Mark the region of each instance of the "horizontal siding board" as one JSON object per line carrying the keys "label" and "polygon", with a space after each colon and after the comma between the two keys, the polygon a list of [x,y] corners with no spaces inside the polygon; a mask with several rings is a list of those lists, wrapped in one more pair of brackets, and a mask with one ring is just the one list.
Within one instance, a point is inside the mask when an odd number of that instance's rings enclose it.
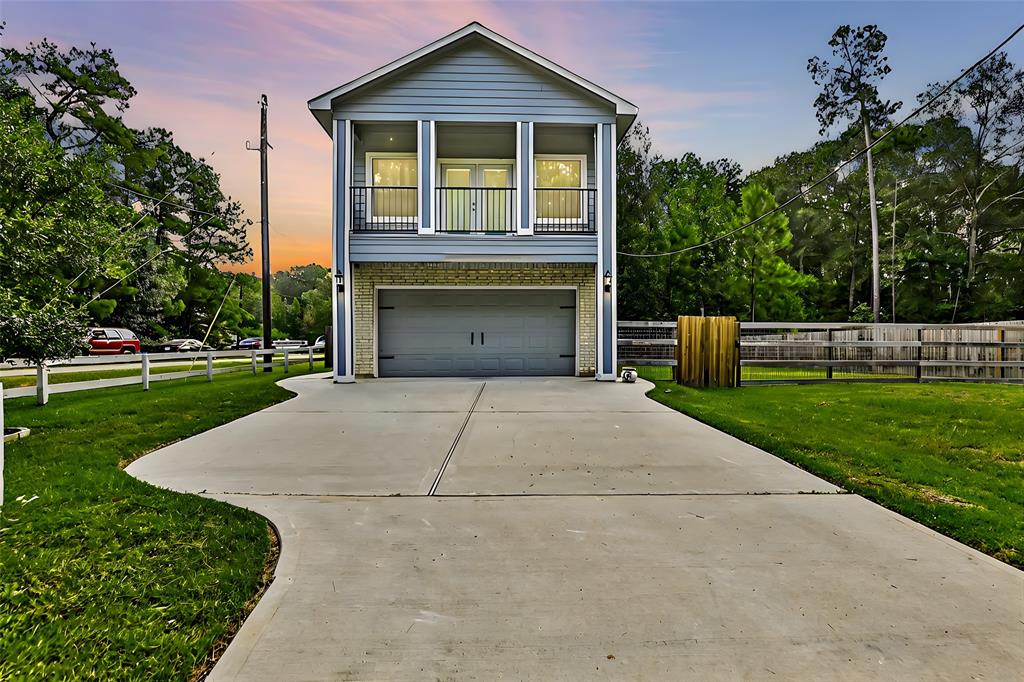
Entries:
{"label": "horizontal siding board", "polygon": [[[484,100],[488,103],[509,103],[515,105],[522,105],[525,96],[543,105],[546,101],[565,107],[561,94],[537,89],[538,90],[512,92],[508,91],[451,89],[446,91],[446,95],[453,98],[468,98]],[[416,104],[435,101],[437,96],[436,90],[423,88],[419,89],[403,88],[396,90],[393,95],[368,96],[361,101],[360,106],[375,104],[410,103]],[[579,109],[591,110],[587,107],[573,107]]]}
{"label": "horizontal siding board", "polygon": [[443,104],[436,101],[427,101],[420,103],[385,103],[362,105],[350,110],[357,114],[361,112],[374,113],[410,113],[424,115],[435,113],[503,113],[511,115],[529,115],[533,114],[550,115],[588,115],[597,113],[582,107],[548,104],[528,103],[521,100],[519,105],[499,102],[492,103],[486,98],[474,100],[472,104],[447,103]]}
{"label": "horizontal siding board", "polygon": [[375,114],[402,114],[423,119],[443,120],[443,116],[496,115],[515,120],[545,120],[549,117],[615,117],[614,105],[591,94],[557,76],[527,63],[503,49],[480,40],[471,40],[387,78],[368,85],[343,97],[335,103],[335,111],[353,119]]}
{"label": "horizontal siding board", "polygon": [[[337,120],[374,121],[412,121],[426,119],[450,122],[494,123],[493,122],[507,123],[511,120],[508,115],[500,113],[437,113],[426,117],[420,112],[356,112],[343,109],[333,112],[333,118]],[[614,123],[616,119],[613,115],[603,116],[581,115],[558,115],[536,114],[521,119],[547,123],[580,124]]]}
{"label": "horizontal siding board", "polygon": [[457,260],[467,260],[505,262],[567,262],[594,263],[597,259],[597,245],[596,236],[539,236],[535,237],[513,236],[449,237],[438,235],[364,235],[354,234],[349,238],[352,262],[439,262]]}

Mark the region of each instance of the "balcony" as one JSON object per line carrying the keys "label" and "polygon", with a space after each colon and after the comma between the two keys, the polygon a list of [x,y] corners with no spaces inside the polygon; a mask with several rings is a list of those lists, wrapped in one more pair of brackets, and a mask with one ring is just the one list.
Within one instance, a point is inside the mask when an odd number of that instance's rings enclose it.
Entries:
{"label": "balcony", "polygon": [[515,214],[517,191],[513,188],[438,187],[435,191],[435,230],[440,233],[483,234],[508,234],[516,232]]}
{"label": "balcony", "polygon": [[352,231],[364,233],[416,233],[418,229],[418,190],[416,186],[408,187],[351,187]]}
{"label": "balcony", "polygon": [[[458,234],[508,235],[517,233],[519,204],[517,188],[457,187],[436,187],[432,203],[434,229],[436,233]],[[418,189],[414,187],[351,187],[352,232],[385,234],[398,233],[418,233]],[[533,198],[534,214],[533,233],[539,235],[596,235],[596,189],[566,188],[534,189]]]}
{"label": "balcony", "polygon": [[533,234],[596,234],[596,189],[564,188],[534,189],[534,215]]}

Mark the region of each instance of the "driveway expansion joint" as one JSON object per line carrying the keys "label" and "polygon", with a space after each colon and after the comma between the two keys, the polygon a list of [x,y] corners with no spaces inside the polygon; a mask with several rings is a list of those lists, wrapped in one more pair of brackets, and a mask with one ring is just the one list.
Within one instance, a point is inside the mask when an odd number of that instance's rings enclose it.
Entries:
{"label": "driveway expansion joint", "polygon": [[433,496],[448,465],[456,449],[460,439],[467,426],[474,411],[487,384],[486,382],[482,382],[460,428],[456,434],[449,450],[428,493],[429,496]]}

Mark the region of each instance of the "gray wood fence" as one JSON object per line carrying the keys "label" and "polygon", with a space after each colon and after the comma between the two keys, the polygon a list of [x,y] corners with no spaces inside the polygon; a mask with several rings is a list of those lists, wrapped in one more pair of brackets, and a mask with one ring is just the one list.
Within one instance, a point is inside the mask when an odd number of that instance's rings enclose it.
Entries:
{"label": "gray wood fence", "polygon": [[[1024,384],[1024,321],[984,324],[945,325],[923,324],[795,323],[741,323],[740,351],[741,379],[743,384],[842,381],[958,381]],[[647,366],[675,366],[676,322],[623,321],[619,323],[618,353],[620,365]]]}

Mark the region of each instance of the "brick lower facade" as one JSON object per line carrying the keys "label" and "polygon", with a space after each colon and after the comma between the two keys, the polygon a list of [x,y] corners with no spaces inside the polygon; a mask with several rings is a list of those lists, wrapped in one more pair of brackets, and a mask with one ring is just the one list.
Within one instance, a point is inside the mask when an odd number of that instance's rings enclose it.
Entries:
{"label": "brick lower facade", "polygon": [[373,376],[376,350],[374,340],[375,316],[375,287],[380,286],[465,286],[486,287],[517,286],[542,287],[549,286],[574,286],[578,291],[577,323],[579,332],[577,366],[580,376],[594,376],[596,369],[596,295],[595,266],[591,264],[476,263],[353,263],[355,371],[356,375]]}

